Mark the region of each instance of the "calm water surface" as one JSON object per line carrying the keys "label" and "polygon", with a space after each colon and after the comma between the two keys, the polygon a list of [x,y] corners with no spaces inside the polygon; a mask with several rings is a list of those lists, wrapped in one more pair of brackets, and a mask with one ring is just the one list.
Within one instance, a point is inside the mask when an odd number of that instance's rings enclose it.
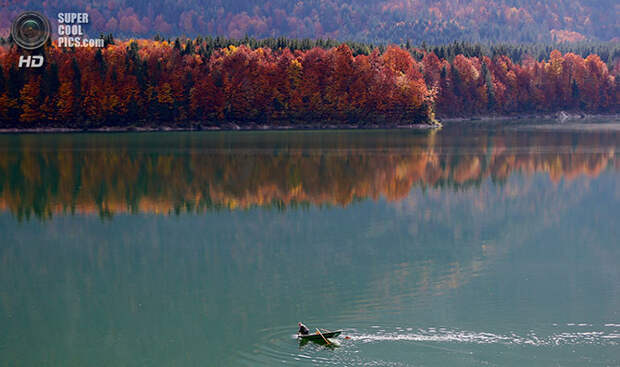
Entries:
{"label": "calm water surface", "polygon": [[[287,365],[386,366],[620,366],[620,123],[601,121],[583,124],[520,123],[449,125],[438,131],[372,131],[19,135],[0,135],[0,366],[262,366]],[[294,336],[299,319],[309,326],[345,330],[335,349],[312,343],[300,345]]]}

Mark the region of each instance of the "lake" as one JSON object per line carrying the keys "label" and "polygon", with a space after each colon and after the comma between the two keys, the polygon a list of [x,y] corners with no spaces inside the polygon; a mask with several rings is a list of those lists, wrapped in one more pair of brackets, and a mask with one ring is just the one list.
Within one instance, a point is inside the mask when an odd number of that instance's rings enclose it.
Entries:
{"label": "lake", "polygon": [[[358,366],[550,366],[620,365],[620,122],[613,120],[561,124],[541,121],[454,123],[437,130],[113,133],[0,135],[0,366],[234,366],[313,365]],[[298,320],[312,328],[345,329],[333,349],[314,343],[300,344],[295,338]]]}

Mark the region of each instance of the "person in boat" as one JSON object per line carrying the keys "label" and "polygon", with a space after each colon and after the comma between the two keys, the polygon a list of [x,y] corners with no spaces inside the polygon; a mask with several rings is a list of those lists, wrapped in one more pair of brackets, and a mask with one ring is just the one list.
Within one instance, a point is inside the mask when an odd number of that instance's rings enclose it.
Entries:
{"label": "person in boat", "polygon": [[309,334],[309,330],[302,322],[298,322],[299,330],[298,329],[298,334],[303,335],[307,335]]}

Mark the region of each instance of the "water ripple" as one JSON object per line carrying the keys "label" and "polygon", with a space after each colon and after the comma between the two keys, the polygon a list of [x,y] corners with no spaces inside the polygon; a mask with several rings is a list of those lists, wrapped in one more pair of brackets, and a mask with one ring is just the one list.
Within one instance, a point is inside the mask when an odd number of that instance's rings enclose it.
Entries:
{"label": "water ripple", "polygon": [[[620,344],[620,330],[610,331],[595,330],[591,331],[567,332],[561,332],[546,336],[539,336],[532,332],[522,335],[515,333],[509,333],[501,334],[489,332],[477,332],[439,328],[419,329],[415,332],[401,332],[402,328],[398,330],[390,332],[380,329],[372,333],[352,333],[348,336],[353,340],[366,343],[392,341],[432,342],[490,344],[545,346],[554,345],[615,345]],[[604,325],[617,327],[616,324],[608,324]],[[576,324],[575,326],[584,326]]]}
{"label": "water ripple", "polygon": [[340,338],[333,340],[335,347],[327,348],[323,345],[314,343],[300,344],[291,330],[290,325],[260,330],[261,340],[254,345],[237,352],[235,359],[240,364],[249,366],[283,364],[301,365],[372,366],[406,366],[400,362],[377,359],[375,355],[370,359],[362,352],[373,344],[397,342],[416,342],[427,347],[455,344],[497,345],[531,347],[547,347],[584,345],[613,346],[620,345],[620,324],[609,323],[602,325],[595,325],[588,323],[562,325],[563,330],[547,335],[540,335],[531,329],[528,333],[511,332],[469,331],[443,327],[418,328],[372,325],[362,330],[346,328]]}

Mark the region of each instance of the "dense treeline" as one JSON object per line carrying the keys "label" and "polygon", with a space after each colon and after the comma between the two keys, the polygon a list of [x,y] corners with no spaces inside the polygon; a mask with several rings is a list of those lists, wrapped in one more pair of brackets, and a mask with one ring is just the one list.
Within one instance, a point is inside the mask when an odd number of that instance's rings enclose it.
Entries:
{"label": "dense treeline", "polygon": [[4,127],[40,127],[51,126],[74,127],[124,126],[132,124],[201,125],[220,125],[225,122],[244,124],[270,124],[331,123],[392,125],[406,123],[433,123],[435,110],[442,117],[489,114],[534,113],[564,110],[598,112],[615,112],[618,108],[617,64],[613,73],[598,55],[581,56],[573,53],[550,52],[548,60],[539,60],[520,54],[516,63],[505,55],[485,56],[497,49],[459,43],[435,49],[443,58],[423,48],[389,46],[379,47],[354,43],[335,46],[332,41],[257,40],[236,41],[226,47],[226,40],[217,37],[169,41],[161,40],[115,41],[108,35],[105,49],[86,48],[66,49],[53,46],[45,48],[47,64],[41,69],[17,69],[19,50],[15,47],[0,47],[0,124]]}
{"label": "dense treeline", "polygon": [[87,11],[90,16],[91,31],[106,32],[135,37],[143,37],[158,33],[166,35],[181,34],[192,36],[199,34],[213,34],[238,38],[248,35],[262,38],[279,36],[317,38],[326,37],[375,42],[405,42],[408,38],[415,42],[447,43],[455,40],[482,41],[539,42],[596,40],[609,41],[618,38],[617,3],[610,0],[566,0],[544,1],[519,0],[503,1],[481,0],[432,0],[304,0],[300,1],[272,0],[266,2],[249,0],[119,0],[98,1],[84,0],[77,2],[73,0],[7,0],[0,17],[0,34],[8,34],[11,20],[22,10],[40,10],[54,21],[58,12],[75,11]]}
{"label": "dense treeline", "polygon": [[[452,148],[463,137],[456,133],[402,135],[394,132],[387,132],[368,141],[361,139],[358,134],[305,136],[293,134],[281,139],[271,136],[257,141],[248,136],[213,140],[201,136],[167,139],[165,135],[148,136],[136,146],[135,137],[65,135],[52,139],[39,135],[10,136],[0,137],[0,210],[9,210],[19,217],[35,216],[45,218],[56,212],[91,212],[106,215],[121,212],[154,212],[161,213],[246,208],[257,206],[281,208],[299,205],[327,205],[346,206],[358,200],[385,198],[396,201],[407,196],[414,187],[440,187],[452,190],[461,190],[479,184],[487,178],[501,183],[517,172],[529,175],[545,172],[553,181],[570,180],[583,175],[594,177],[608,169],[619,170],[620,166],[615,158],[618,134],[609,131],[578,134],[527,134],[507,129],[494,135],[476,134],[467,155],[456,154]],[[263,147],[268,140],[269,154],[255,154],[255,148]],[[152,146],[167,145],[167,152],[154,152]]]}
{"label": "dense treeline", "polygon": [[0,89],[0,119],[4,126],[58,122],[64,126],[122,125],[138,121],[163,122],[168,124],[197,122],[218,125],[225,121],[243,124],[309,121],[412,123],[432,122],[433,89],[428,89],[410,54],[397,47],[388,48],[385,52],[354,56],[347,45],[327,50],[314,48],[305,52],[286,49],[275,51],[264,48],[251,49],[244,45],[205,52],[201,40],[174,42],[141,40],[123,42],[100,49],[85,48],[68,51],[55,47],[46,48],[48,64],[46,68],[25,71],[16,69],[19,52],[15,47],[0,55],[6,87]]}
{"label": "dense treeline", "polygon": [[[423,51],[435,53],[440,58],[446,58],[451,61],[457,55],[461,54],[467,57],[476,57],[487,56],[492,58],[496,56],[507,56],[515,63],[520,63],[526,58],[532,58],[538,61],[549,60],[552,51],[557,50],[563,54],[572,53],[581,56],[583,59],[592,54],[598,55],[607,65],[610,70],[614,67],[614,62],[620,59],[620,44],[616,42],[599,43],[595,42],[582,42],[551,44],[547,43],[519,44],[510,44],[504,43],[486,44],[462,42],[453,42],[449,44],[430,46],[423,42],[420,47]],[[404,43],[403,48],[412,49],[411,43]]]}
{"label": "dense treeline", "polygon": [[[541,61],[548,59],[552,51],[557,50],[564,54],[573,53],[585,58],[591,54],[596,54],[607,64],[610,71],[614,66],[614,62],[620,59],[620,43],[614,42],[582,42],[560,43],[497,43],[489,44],[460,41],[437,45],[430,45],[425,42],[416,45],[410,39],[398,45],[408,50],[419,62],[426,52],[433,52],[441,59],[445,58],[451,61],[457,55],[461,54],[467,57],[474,57],[503,55],[509,57],[513,62],[520,63],[526,56]],[[247,36],[237,39],[218,36],[198,36],[194,42],[201,46],[196,52],[202,55],[209,56],[213,51],[231,46],[239,46],[244,45],[253,50],[259,48],[269,48],[275,51],[285,48],[306,51],[316,47],[326,49],[334,48],[344,43],[350,48],[354,56],[361,55],[368,55],[375,50],[383,53],[389,44],[381,43],[369,43],[350,41],[343,42],[333,39],[301,39],[281,37],[275,38],[263,38],[259,39]],[[170,39],[157,34],[152,38],[156,41],[167,41],[170,45],[179,38]],[[110,34],[101,34],[106,45],[114,43],[114,36]],[[0,46],[7,46],[12,44],[10,38],[0,38]]]}

